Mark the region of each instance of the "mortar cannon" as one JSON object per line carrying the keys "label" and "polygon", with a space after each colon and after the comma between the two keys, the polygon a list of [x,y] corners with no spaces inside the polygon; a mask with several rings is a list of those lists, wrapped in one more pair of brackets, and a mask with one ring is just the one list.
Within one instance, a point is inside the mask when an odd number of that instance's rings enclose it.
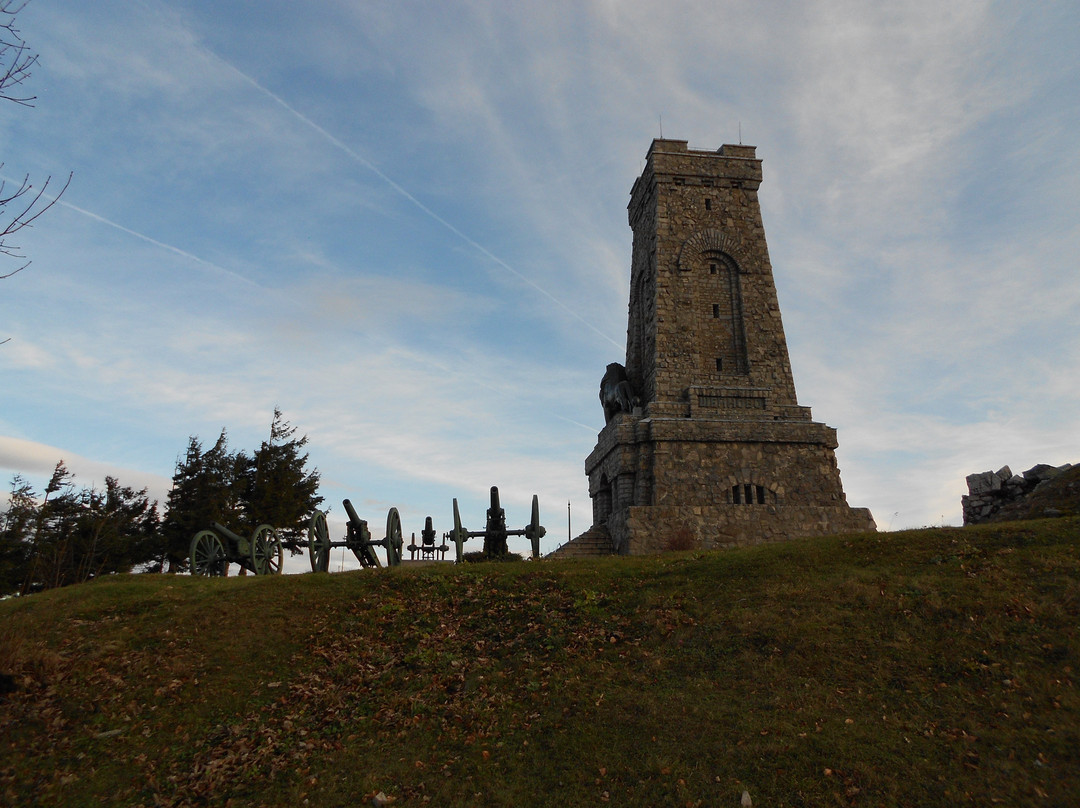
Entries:
{"label": "mortar cannon", "polygon": [[417,546],[414,533],[413,540],[409,547],[410,559],[415,559],[415,555],[419,551],[421,555],[421,560],[435,560],[436,553],[440,554],[440,559],[445,559],[445,554],[449,548],[445,542],[439,546],[434,545],[437,534],[433,526],[432,517],[428,516],[425,521],[425,527],[421,532],[421,544]]}

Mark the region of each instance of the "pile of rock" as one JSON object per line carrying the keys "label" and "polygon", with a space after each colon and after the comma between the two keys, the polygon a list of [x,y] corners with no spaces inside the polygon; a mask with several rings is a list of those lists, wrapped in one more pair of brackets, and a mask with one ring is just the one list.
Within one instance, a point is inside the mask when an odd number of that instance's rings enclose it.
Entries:
{"label": "pile of rock", "polygon": [[1043,508],[1041,513],[1031,513],[1032,508],[1026,507],[1035,492],[1048,486],[1055,480],[1075,468],[1071,463],[1057,467],[1044,464],[1039,464],[1019,475],[1014,475],[1008,465],[999,470],[972,474],[966,477],[969,493],[962,497],[964,525],[1008,519],[1062,516],[1065,512],[1051,507]]}

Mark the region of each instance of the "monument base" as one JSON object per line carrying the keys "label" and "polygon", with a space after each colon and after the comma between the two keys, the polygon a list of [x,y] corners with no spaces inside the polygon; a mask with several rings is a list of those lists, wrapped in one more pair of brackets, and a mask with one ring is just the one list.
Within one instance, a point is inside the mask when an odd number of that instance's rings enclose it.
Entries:
{"label": "monument base", "polygon": [[629,413],[618,414],[599,435],[597,445],[585,463],[593,506],[593,524],[607,527],[615,553],[640,554],[683,549],[709,549],[756,544],[800,537],[876,530],[870,511],[848,506],[835,459],[836,431],[809,419],[809,411],[797,412],[798,420],[754,420],[646,417]]}
{"label": "monument base", "polygon": [[868,509],[846,506],[772,506],[751,510],[741,506],[632,506],[608,515],[606,526],[619,553],[634,555],[693,549],[718,549],[740,546],[747,546],[812,536],[874,531],[877,527]]}

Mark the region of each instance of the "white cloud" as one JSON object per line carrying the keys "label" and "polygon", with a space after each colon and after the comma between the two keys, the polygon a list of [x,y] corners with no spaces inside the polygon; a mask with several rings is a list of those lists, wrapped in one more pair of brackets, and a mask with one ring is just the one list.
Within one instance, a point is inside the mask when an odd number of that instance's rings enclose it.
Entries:
{"label": "white cloud", "polygon": [[5,358],[9,363],[9,367],[20,370],[45,371],[55,366],[55,360],[51,353],[39,346],[29,342],[17,341],[4,343]]}
{"label": "white cloud", "polygon": [[[171,479],[136,469],[122,467],[81,456],[76,453],[53,446],[8,436],[0,435],[0,468],[11,473],[22,475],[33,484],[35,479],[47,481],[61,460],[74,477],[75,484],[81,487],[103,487],[106,476],[114,477],[123,484],[137,489],[146,488],[150,497],[163,502],[171,486]],[[44,486],[43,482],[36,486],[40,495]]]}

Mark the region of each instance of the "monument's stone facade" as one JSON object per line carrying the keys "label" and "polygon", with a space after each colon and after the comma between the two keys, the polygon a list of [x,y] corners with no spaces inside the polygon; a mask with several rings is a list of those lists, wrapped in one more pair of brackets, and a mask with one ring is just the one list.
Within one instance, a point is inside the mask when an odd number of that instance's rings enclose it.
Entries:
{"label": "monument's stone facade", "polygon": [[633,245],[625,376],[635,397],[629,410],[617,404],[586,463],[595,528],[605,527],[616,552],[637,554],[672,549],[749,544],[801,536],[875,529],[869,510],[848,507],[835,460],[836,430],[812,420],[810,410],[797,401],[757,195],[763,172],[753,146],[726,145],[717,151],[688,150],[686,141],[654,140],[628,206]]}

